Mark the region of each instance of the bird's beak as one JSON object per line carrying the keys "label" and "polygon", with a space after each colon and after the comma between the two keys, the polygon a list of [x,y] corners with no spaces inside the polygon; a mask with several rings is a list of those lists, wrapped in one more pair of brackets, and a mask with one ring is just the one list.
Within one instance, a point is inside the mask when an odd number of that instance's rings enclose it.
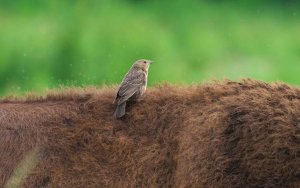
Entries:
{"label": "bird's beak", "polygon": [[151,61],[148,63],[152,64],[155,62]]}

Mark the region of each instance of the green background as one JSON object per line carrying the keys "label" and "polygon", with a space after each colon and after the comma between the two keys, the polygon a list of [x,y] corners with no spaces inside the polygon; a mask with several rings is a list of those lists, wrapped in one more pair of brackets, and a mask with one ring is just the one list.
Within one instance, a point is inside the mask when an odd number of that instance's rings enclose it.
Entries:
{"label": "green background", "polygon": [[253,78],[269,82],[274,81],[281,81],[300,86],[300,7],[298,3],[291,1],[251,0],[231,1],[186,1],[132,0],[96,1],[56,0],[50,1],[0,0],[0,95],[15,94],[22,94],[28,91],[41,92],[49,88],[56,88],[61,85],[78,86],[95,85],[99,86],[119,83],[134,61],[141,58],[151,59],[156,62],[150,68],[149,82],[150,86],[165,81],[178,84],[188,84],[201,82],[206,80],[221,79],[227,78],[237,80],[241,78]]}

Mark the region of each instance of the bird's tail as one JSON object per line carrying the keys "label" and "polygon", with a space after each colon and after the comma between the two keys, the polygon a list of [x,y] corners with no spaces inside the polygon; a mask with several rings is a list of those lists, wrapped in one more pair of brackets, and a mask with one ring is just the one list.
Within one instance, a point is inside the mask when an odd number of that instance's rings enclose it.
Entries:
{"label": "bird's tail", "polygon": [[122,102],[124,103],[118,105],[115,111],[114,115],[116,118],[120,118],[124,116],[125,114],[126,102]]}

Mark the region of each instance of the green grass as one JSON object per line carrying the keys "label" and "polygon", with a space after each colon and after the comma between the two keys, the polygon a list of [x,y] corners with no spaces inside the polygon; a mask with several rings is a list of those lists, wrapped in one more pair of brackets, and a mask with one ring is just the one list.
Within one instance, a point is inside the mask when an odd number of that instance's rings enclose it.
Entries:
{"label": "green grass", "polygon": [[236,79],[249,77],[270,82],[279,80],[293,84],[300,84],[300,48],[299,25],[300,11],[295,7],[253,3],[249,5],[244,0],[237,4],[225,2],[221,3],[170,1],[53,1],[46,2],[20,1],[13,2],[4,0],[0,10],[0,95],[11,93],[21,94],[27,91],[42,91],[46,88],[53,88],[59,85],[73,85],[80,86],[119,83],[133,61],[140,58],[148,58],[156,62],[151,68],[149,78],[149,85],[166,81],[173,83],[184,84],[196,83],[205,80],[229,78]]}

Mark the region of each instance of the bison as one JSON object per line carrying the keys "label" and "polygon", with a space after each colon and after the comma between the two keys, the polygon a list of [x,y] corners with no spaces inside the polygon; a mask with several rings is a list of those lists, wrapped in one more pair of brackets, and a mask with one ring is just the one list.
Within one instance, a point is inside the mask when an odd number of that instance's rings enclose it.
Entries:
{"label": "bison", "polygon": [[204,187],[300,187],[300,89],[283,83],[267,83],[248,79],[237,82],[228,80],[205,83],[200,85],[178,86],[167,84],[158,85],[147,90],[146,95],[141,101],[128,103],[128,110],[124,119],[118,120],[113,117],[115,107],[113,103],[116,87],[65,89],[61,91],[51,92],[43,96],[32,95],[21,98],[7,97],[0,100],[0,187],[69,187],[73,188],[80,187]]}

